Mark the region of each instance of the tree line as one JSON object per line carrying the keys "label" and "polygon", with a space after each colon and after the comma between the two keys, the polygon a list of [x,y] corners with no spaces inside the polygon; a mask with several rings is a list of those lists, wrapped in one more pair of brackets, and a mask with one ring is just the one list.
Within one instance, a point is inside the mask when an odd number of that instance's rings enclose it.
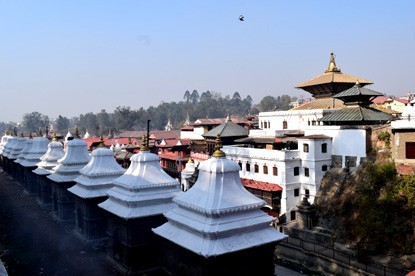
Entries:
{"label": "tree line", "polygon": [[184,92],[183,100],[176,102],[161,102],[157,107],[151,106],[146,109],[142,108],[134,109],[128,106],[117,106],[113,112],[108,112],[104,109],[97,113],[90,112],[74,117],[70,118],[60,115],[56,118],[52,119],[48,116],[36,111],[24,114],[21,123],[7,122],[9,123],[0,122],[0,130],[2,133],[14,130],[19,133],[22,132],[29,133],[50,131],[52,130],[65,135],[68,130],[77,127],[81,133],[87,132],[96,136],[110,134],[115,135],[121,132],[129,130],[145,130],[150,119],[151,129],[162,130],[170,120],[174,129],[179,129],[184,125],[187,120],[191,123],[200,118],[222,118],[229,115],[236,116],[256,115],[259,111],[287,110],[291,108],[290,103],[298,99],[285,95],[276,97],[270,96],[265,97],[257,104],[253,104],[252,96],[248,95],[243,99],[237,91],[231,96],[222,96],[221,93],[207,91],[200,93],[196,90]]}

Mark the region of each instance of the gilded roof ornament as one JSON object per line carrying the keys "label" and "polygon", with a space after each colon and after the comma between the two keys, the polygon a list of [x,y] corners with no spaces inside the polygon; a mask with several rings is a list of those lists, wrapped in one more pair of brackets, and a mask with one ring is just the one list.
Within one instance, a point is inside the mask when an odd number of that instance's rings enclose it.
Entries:
{"label": "gilded roof ornament", "polygon": [[100,143],[98,144],[97,148],[100,148],[105,147],[104,139],[102,135],[101,135],[100,139]]}
{"label": "gilded roof ornament", "polygon": [[148,151],[147,143],[147,139],[146,135],[143,135],[142,137],[142,141],[140,149],[140,151]]}
{"label": "gilded roof ornament", "polygon": [[212,155],[214,157],[225,157],[226,155],[221,149],[221,142],[219,134],[218,134],[216,138],[215,151]]}
{"label": "gilded roof ornament", "polygon": [[325,73],[332,72],[341,72],[341,70],[336,66],[334,53],[332,52],[330,56],[330,59],[329,66],[326,68]]}
{"label": "gilded roof ornament", "polygon": [[57,141],[57,136],[55,131],[52,138],[52,141]]}

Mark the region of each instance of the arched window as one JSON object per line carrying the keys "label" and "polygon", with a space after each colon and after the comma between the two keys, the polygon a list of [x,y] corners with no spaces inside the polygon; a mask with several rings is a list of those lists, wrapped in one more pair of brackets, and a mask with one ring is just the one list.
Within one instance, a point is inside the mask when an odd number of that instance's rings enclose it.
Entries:
{"label": "arched window", "polygon": [[288,124],[286,120],[284,120],[283,123],[283,129],[287,129],[288,128]]}
{"label": "arched window", "polygon": [[263,168],[263,172],[264,174],[268,174],[268,169],[267,165],[264,165]]}
{"label": "arched window", "polygon": [[257,173],[259,172],[259,166],[260,165],[256,164],[254,166],[254,172]]}
{"label": "arched window", "polygon": [[250,163],[247,162],[246,165],[246,171],[248,171],[249,173],[250,169]]}
{"label": "arched window", "polygon": [[278,175],[278,168],[274,166],[273,169],[273,175],[276,176]]}

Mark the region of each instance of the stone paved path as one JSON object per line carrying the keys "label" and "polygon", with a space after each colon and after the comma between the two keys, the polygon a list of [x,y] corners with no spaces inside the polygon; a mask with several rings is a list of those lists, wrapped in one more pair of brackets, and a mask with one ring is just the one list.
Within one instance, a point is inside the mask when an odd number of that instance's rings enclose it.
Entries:
{"label": "stone paved path", "polygon": [[85,244],[76,238],[72,232],[73,225],[63,225],[53,220],[50,214],[50,210],[43,209],[36,203],[36,196],[30,196],[13,180],[5,172],[0,172],[0,257],[9,275],[87,275],[91,276],[98,275],[118,275],[105,260],[105,245],[93,246]]}

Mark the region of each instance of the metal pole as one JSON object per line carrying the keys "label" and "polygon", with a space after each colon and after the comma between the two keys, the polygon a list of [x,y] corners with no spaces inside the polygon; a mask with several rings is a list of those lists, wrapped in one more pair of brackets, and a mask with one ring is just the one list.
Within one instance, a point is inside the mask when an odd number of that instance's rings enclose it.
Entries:
{"label": "metal pole", "polygon": [[149,139],[150,125],[150,121],[152,120],[147,120],[147,147],[149,150]]}

